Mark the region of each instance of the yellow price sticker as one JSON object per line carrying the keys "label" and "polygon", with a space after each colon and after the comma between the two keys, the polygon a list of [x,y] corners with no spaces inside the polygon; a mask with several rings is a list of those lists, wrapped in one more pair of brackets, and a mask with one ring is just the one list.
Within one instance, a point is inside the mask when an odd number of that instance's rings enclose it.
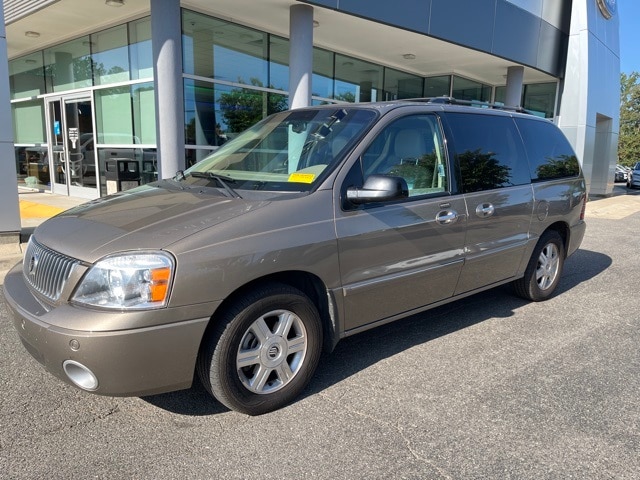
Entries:
{"label": "yellow price sticker", "polygon": [[288,180],[289,182],[306,183],[311,184],[314,180],[316,175],[311,173],[302,173],[294,172],[289,176]]}

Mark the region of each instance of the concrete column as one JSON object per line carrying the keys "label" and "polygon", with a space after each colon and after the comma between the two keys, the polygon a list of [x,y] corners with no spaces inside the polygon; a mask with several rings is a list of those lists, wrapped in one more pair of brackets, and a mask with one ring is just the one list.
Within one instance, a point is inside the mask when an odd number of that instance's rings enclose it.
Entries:
{"label": "concrete column", "polygon": [[517,107],[521,106],[521,102],[523,86],[524,67],[520,66],[510,66],[507,71],[507,80],[505,100],[505,105],[509,107]]}
{"label": "concrete column", "polygon": [[153,57],[154,65],[156,124],[159,178],[168,178],[174,175],[177,171],[185,168],[184,161],[185,156],[184,151],[185,136],[184,129],[184,100],[182,74],[181,25],[180,4],[179,0],[150,0]]}
{"label": "concrete column", "polygon": [[3,205],[0,209],[0,251],[7,251],[7,249],[19,249],[19,235],[21,227],[19,208],[14,142],[10,97],[7,46],[3,4],[0,3],[0,47],[0,205]]}
{"label": "concrete column", "polygon": [[311,105],[311,94],[313,55],[313,8],[307,5],[299,4],[290,6],[290,47],[289,70],[289,107],[293,109]]}

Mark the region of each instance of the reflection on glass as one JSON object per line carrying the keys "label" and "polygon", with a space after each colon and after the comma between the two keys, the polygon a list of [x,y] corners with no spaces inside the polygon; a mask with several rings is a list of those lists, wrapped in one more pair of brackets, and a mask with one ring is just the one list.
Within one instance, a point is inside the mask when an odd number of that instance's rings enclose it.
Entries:
{"label": "reflection on glass", "polygon": [[425,78],[424,95],[426,97],[450,96],[451,80],[451,75],[444,75],[446,76],[429,77]]}
{"label": "reflection on glass", "polygon": [[153,78],[153,59],[151,39],[151,25],[150,16],[142,19],[129,23],[129,53],[131,65],[131,78],[136,79]]}
{"label": "reflection on glass", "polygon": [[453,76],[453,83],[452,96],[457,99],[462,100],[466,100],[487,102],[491,100],[491,87],[487,85],[484,85],[478,82],[457,76]]}
{"label": "reflection on glass", "polygon": [[272,88],[287,91],[289,88],[289,40],[283,38],[270,35],[269,50],[269,87]]}
{"label": "reflection on glass", "polygon": [[544,118],[554,118],[555,102],[557,87],[557,82],[549,82],[551,83],[535,84],[524,85],[523,102],[523,107],[528,110]]}
{"label": "reflection on glass", "polygon": [[360,60],[352,57],[336,54],[335,59],[336,66],[335,71],[336,80],[334,99],[349,102],[373,102],[379,100],[379,92],[382,88],[383,70],[382,66]]}
{"label": "reflection on glass", "polygon": [[389,68],[384,68],[384,100],[390,100],[414,98],[418,98],[422,96],[423,90],[423,79],[421,77]]}
{"label": "reflection on glass", "polygon": [[9,76],[11,99],[23,98],[36,96],[45,93],[44,65],[42,51],[28,55],[9,61]]}
{"label": "reflection on glass", "polygon": [[313,65],[312,88],[313,95],[324,98],[333,98],[334,92],[334,54],[329,51],[314,47],[313,52]]}
{"label": "reflection on glass", "polygon": [[102,31],[91,35],[91,41],[90,45],[92,53],[95,85],[102,85],[112,83],[128,81],[130,79],[129,70],[129,61],[127,39],[127,26],[125,24]]}
{"label": "reflection on glass", "polygon": [[92,86],[92,61],[90,53],[90,40],[89,36],[85,36],[56,46],[44,50],[45,71],[47,86],[47,92],[56,92]]}
{"label": "reflection on glass", "polygon": [[220,85],[186,79],[184,83],[185,109],[185,137],[187,145],[202,145],[219,146],[272,113],[287,110],[288,100],[286,96],[261,91]]}
{"label": "reflection on glass", "polygon": [[267,34],[256,30],[187,10],[183,10],[182,14],[183,42],[183,67],[185,73],[211,78],[241,83],[251,83],[254,79],[264,85],[268,85],[268,49]]}

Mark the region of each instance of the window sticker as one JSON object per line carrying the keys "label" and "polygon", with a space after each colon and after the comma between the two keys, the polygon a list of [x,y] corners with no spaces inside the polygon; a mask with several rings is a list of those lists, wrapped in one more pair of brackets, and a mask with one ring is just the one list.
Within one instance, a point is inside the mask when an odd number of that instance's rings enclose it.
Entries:
{"label": "window sticker", "polygon": [[294,172],[289,176],[288,180],[289,182],[304,183],[311,184],[314,180],[316,175],[311,173],[304,173]]}

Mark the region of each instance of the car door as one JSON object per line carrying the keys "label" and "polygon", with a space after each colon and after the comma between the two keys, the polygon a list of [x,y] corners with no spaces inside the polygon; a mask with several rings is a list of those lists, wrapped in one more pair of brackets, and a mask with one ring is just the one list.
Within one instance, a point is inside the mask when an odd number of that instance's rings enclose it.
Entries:
{"label": "car door", "polygon": [[465,248],[465,261],[455,293],[461,294],[514,277],[523,257],[529,237],[533,207],[533,193],[528,163],[522,141],[511,116],[478,112],[454,113],[448,112],[443,116],[450,131],[457,163],[460,169],[461,183],[469,215]]}
{"label": "car door", "polygon": [[[344,178],[338,180],[343,188],[336,189],[336,228],[342,285],[345,330],[352,330],[408,312],[452,296],[463,264],[463,251],[467,217],[464,197],[451,194],[451,173],[439,121],[436,115],[422,114],[398,118],[386,125],[360,153],[356,152],[357,160]],[[365,178],[373,174],[400,176],[407,182],[409,197],[401,201],[354,206],[345,201],[345,192],[348,187],[362,185]]]}

